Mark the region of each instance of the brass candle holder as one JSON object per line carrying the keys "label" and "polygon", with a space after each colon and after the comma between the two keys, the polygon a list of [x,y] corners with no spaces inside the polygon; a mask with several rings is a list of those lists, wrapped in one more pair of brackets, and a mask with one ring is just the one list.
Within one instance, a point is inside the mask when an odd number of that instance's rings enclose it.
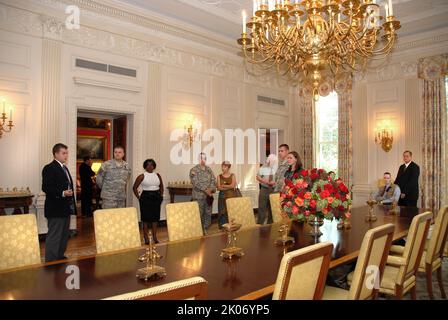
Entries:
{"label": "brass candle holder", "polygon": [[226,248],[222,249],[220,256],[225,259],[230,259],[234,256],[240,257],[244,255],[243,249],[236,246],[236,232],[240,229],[242,225],[234,222],[234,218],[228,223],[224,224],[223,227],[224,228],[226,233],[227,233],[227,243]]}
{"label": "brass candle holder", "polygon": [[165,268],[156,265],[157,260],[161,259],[162,257],[156,250],[155,246],[152,239],[152,235],[149,233],[149,244],[144,254],[139,257],[139,261],[146,262],[146,267],[138,269],[137,272],[136,277],[140,279],[147,280],[153,277],[162,277],[166,276]]}
{"label": "brass candle holder", "polygon": [[368,206],[369,204],[369,212],[365,219],[368,222],[373,222],[377,220],[377,218],[374,212],[373,206],[378,203],[376,200],[370,199],[367,201],[366,202]]}
{"label": "brass candle holder", "polygon": [[285,244],[289,243],[295,243],[294,237],[288,236],[289,229],[289,225],[288,222],[284,222],[279,228],[278,233],[279,231],[280,235],[275,241],[275,244],[287,245]]}

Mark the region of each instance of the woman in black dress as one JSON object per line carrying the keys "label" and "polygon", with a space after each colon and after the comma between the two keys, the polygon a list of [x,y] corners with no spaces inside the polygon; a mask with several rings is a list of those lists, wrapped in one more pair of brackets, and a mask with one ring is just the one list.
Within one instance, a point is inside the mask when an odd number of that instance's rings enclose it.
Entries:
{"label": "woman in black dress", "polygon": [[[157,225],[160,219],[160,214],[161,204],[163,200],[163,182],[161,176],[157,173],[154,172],[156,165],[155,161],[152,159],[146,159],[143,164],[143,168],[147,171],[137,177],[133,186],[133,191],[135,195],[139,200],[141,216],[141,220],[143,225],[145,244],[149,244],[148,233],[148,225],[151,224],[152,228],[152,236],[155,243],[158,243],[156,234],[157,230]],[[140,185],[142,188],[142,192],[139,196],[138,189]]]}

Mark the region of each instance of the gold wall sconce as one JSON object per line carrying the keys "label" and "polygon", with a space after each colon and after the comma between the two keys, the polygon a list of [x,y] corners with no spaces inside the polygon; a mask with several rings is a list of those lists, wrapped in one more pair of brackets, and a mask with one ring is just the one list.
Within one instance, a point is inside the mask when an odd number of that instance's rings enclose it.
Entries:
{"label": "gold wall sconce", "polygon": [[389,121],[383,121],[380,126],[376,129],[375,136],[375,143],[381,146],[381,147],[385,152],[389,152],[392,148],[393,140],[393,131]]}
{"label": "gold wall sconce", "polygon": [[201,137],[201,130],[202,126],[201,122],[197,119],[191,115],[187,117],[187,122],[184,126],[183,143],[183,144],[186,149],[190,148],[193,144],[193,142],[197,142],[200,141]]}
{"label": "gold wall sconce", "polygon": [[0,119],[1,120],[0,125],[0,138],[2,138],[3,132],[11,132],[13,126],[12,115],[12,109],[13,109],[11,105],[9,107],[9,119],[7,122],[8,117],[6,115],[6,100],[7,99],[3,98],[1,99],[3,108],[2,115]]}

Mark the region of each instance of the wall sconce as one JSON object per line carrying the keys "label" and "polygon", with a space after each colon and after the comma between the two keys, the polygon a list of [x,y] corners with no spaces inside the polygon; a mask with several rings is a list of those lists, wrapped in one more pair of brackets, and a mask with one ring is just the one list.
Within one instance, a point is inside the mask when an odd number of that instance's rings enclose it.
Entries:
{"label": "wall sconce", "polygon": [[385,152],[389,152],[392,148],[393,138],[393,131],[388,121],[383,121],[383,122],[380,127],[377,128],[375,135],[375,143],[381,146],[381,147]]}
{"label": "wall sconce", "polygon": [[92,171],[94,171],[95,174],[98,174],[98,172],[101,167],[102,163],[100,162],[93,162],[91,167]]}
{"label": "wall sconce", "polygon": [[195,142],[200,141],[201,137],[201,130],[202,126],[201,122],[197,119],[193,119],[193,116],[190,115],[187,120],[187,124],[184,126],[183,143],[184,148],[187,149],[191,147],[194,141]]}
{"label": "wall sconce", "polygon": [[12,115],[12,107],[10,104],[9,109],[9,119],[8,124],[6,124],[7,122],[6,120],[8,119],[6,115],[6,99],[4,98],[2,98],[2,102],[3,108],[0,125],[0,139],[2,136],[4,131],[5,132],[9,132],[11,131],[13,126]]}

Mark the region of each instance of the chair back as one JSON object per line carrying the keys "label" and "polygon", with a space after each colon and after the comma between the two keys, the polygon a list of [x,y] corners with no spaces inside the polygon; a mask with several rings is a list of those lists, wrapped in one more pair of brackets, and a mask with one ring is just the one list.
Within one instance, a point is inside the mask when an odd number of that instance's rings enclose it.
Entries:
{"label": "chair back", "polygon": [[141,243],[137,213],[137,209],[133,207],[129,207],[127,208],[103,209],[94,211],[94,221],[95,237],[97,253],[102,253],[119,250],[141,247]]}
{"label": "chair back", "polygon": [[242,227],[247,227],[256,225],[253,208],[252,205],[251,198],[247,197],[238,197],[236,198],[230,198],[226,200],[228,215],[229,223],[233,219],[236,221],[234,222],[242,225]]}
{"label": "chair back", "polygon": [[445,206],[440,209],[435,221],[433,229],[428,245],[425,257],[425,262],[429,264],[433,262],[438,259],[443,257],[443,253],[447,238],[448,232],[448,206]]}
{"label": "chair back", "polygon": [[274,223],[279,222],[283,220],[283,217],[281,213],[281,206],[280,197],[280,193],[273,193],[269,195],[271,209],[273,221]]}
{"label": "chair back", "polygon": [[323,294],[333,247],[332,242],[324,242],[305,247],[288,253],[284,255],[281,261],[272,299],[275,300],[320,300]]}
{"label": "chair back", "polygon": [[190,278],[165,284],[141,290],[111,297],[106,298],[102,300],[187,300],[203,300],[207,299],[208,283],[203,277],[193,277]]}
{"label": "chair back", "polygon": [[199,208],[197,201],[187,202],[171,203],[166,205],[166,212],[168,235],[169,241],[181,240],[190,238],[203,236],[202,224],[201,222]]}
{"label": "chair back", "polygon": [[403,285],[405,280],[415,275],[418,269],[423,252],[432,216],[432,212],[424,212],[414,217],[411,224],[407,237],[406,244],[404,248],[402,257],[405,259],[405,264],[401,266],[396,280],[397,284]]}
{"label": "chair back", "polygon": [[39,244],[36,217],[34,214],[22,214],[18,215],[8,215],[0,216],[0,270],[3,270],[41,263],[40,249]]}
{"label": "chair back", "polygon": [[378,292],[390,247],[392,242],[394,230],[394,224],[386,224],[367,231],[365,235],[360,249],[358,258],[354,272],[348,296],[348,300],[363,300],[375,297]]}

